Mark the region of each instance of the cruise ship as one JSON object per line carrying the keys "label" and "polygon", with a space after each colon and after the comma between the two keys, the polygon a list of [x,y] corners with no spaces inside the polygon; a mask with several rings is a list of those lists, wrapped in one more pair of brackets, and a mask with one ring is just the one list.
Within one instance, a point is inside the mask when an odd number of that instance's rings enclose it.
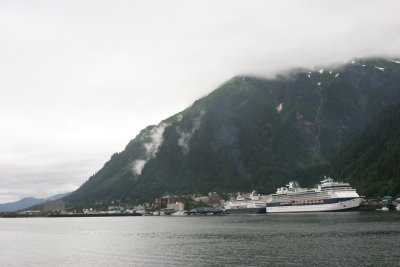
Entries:
{"label": "cruise ship", "polygon": [[257,195],[255,190],[250,194],[250,198],[245,198],[238,194],[236,199],[226,202],[224,206],[225,212],[227,214],[265,214],[266,212],[266,200],[262,200],[260,195]]}
{"label": "cruise ship", "polygon": [[340,211],[357,210],[364,200],[349,183],[340,182],[336,182],[331,178],[324,177],[326,178],[318,185],[314,188],[301,188],[297,181],[292,181],[285,187],[278,188],[276,193],[269,196],[267,202],[266,213],[282,213],[305,212],[317,212]]}

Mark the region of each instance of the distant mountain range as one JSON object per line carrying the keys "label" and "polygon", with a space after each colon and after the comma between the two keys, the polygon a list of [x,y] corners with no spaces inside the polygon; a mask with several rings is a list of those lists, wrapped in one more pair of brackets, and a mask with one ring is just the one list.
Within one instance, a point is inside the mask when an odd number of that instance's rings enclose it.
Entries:
{"label": "distant mountain range", "polygon": [[6,203],[2,204],[0,204],[0,212],[11,212],[25,209],[33,206],[42,204],[48,200],[55,200],[60,199],[70,194],[70,192],[67,193],[59,194],[58,194],[45,199],[42,199],[30,197],[24,198],[20,200],[13,202]]}
{"label": "distant mountain range", "polygon": [[[298,69],[272,79],[247,76],[238,76],[228,81],[207,96],[197,101],[189,108],[155,125],[147,127],[127,145],[124,151],[114,154],[108,162],[76,191],[64,198],[70,207],[82,207],[89,204],[116,200],[135,203],[149,201],[164,194],[179,194],[216,192],[248,192],[255,189],[261,193],[273,193],[278,186],[284,186],[288,180],[295,178],[305,186],[313,185],[324,175],[338,174],[338,179],[350,179],[356,187],[367,180],[374,184],[378,181],[386,189],[363,186],[364,193],[373,194],[397,193],[388,189],[397,183],[391,175],[380,176],[382,171],[377,166],[375,176],[364,181],[362,166],[370,164],[379,159],[369,156],[358,168],[354,161],[368,148],[366,144],[351,148],[354,153],[344,152],[360,135],[370,127],[393,127],[400,124],[399,118],[393,117],[390,123],[378,122],[387,108],[400,103],[400,61],[377,58],[356,59],[342,66],[321,67],[312,70]],[[347,157],[346,162],[340,161],[340,156]],[[343,165],[355,163],[350,169]]]}

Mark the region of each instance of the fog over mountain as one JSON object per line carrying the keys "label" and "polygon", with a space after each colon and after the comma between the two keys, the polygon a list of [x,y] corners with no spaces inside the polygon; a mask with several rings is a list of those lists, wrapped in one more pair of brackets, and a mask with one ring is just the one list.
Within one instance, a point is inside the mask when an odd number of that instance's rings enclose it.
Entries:
{"label": "fog over mountain", "polygon": [[[355,57],[398,57],[400,19],[398,15],[399,1],[220,1],[202,1],[197,3],[186,1],[49,1],[1,1],[0,6],[0,70],[2,74],[0,81],[0,203],[10,202],[25,197],[47,196],[76,189],[103,165],[114,152],[123,150],[127,142],[148,125],[157,124],[162,120],[186,108],[199,98],[206,95],[222,83],[236,75],[246,74],[269,77],[295,67],[311,68],[318,65],[341,64]],[[192,132],[188,130],[181,134],[180,144],[185,151]],[[141,171],[139,162],[136,171]]]}

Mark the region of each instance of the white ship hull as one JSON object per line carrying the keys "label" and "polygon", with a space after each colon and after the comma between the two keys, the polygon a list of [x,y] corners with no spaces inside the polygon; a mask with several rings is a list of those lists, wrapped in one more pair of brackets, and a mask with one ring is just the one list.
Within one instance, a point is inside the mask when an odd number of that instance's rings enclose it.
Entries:
{"label": "white ship hull", "polygon": [[341,201],[340,199],[335,203],[327,203],[307,205],[275,205],[267,204],[266,213],[284,213],[307,212],[321,212],[340,211],[355,210],[359,208],[363,201],[363,197],[357,197],[359,198],[348,199]]}
{"label": "white ship hull", "polygon": [[226,214],[265,214],[266,212],[266,202],[265,200],[261,200],[259,195],[256,195],[256,191],[253,191],[250,196],[250,198],[244,199],[239,193],[236,200],[233,200],[226,202],[224,206]]}

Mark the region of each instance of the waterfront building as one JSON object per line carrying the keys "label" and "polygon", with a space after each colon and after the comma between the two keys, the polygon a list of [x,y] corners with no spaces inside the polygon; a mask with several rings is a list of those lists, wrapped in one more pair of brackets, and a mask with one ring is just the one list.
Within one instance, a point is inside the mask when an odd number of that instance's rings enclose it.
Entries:
{"label": "waterfront building", "polygon": [[194,201],[199,202],[201,201],[202,202],[205,204],[209,204],[209,197],[207,196],[198,196],[200,197],[196,197],[195,196]]}
{"label": "waterfront building", "polygon": [[154,203],[153,206],[155,208],[158,210],[166,209],[168,208],[168,204],[174,204],[177,202],[182,202],[182,204],[185,200],[185,197],[171,196],[162,196],[164,197],[156,198]]}
{"label": "waterfront building", "polygon": [[215,192],[209,193],[208,196],[208,204],[214,207],[219,207],[221,204],[221,199],[219,195]]}
{"label": "waterfront building", "polygon": [[167,206],[166,210],[175,211],[183,211],[184,209],[184,203],[180,202],[175,202],[177,203],[173,203],[167,204]]}
{"label": "waterfront building", "polygon": [[42,204],[42,205],[43,212],[53,212],[55,211],[60,212],[64,211],[65,207],[65,204],[63,200],[49,200]]}

